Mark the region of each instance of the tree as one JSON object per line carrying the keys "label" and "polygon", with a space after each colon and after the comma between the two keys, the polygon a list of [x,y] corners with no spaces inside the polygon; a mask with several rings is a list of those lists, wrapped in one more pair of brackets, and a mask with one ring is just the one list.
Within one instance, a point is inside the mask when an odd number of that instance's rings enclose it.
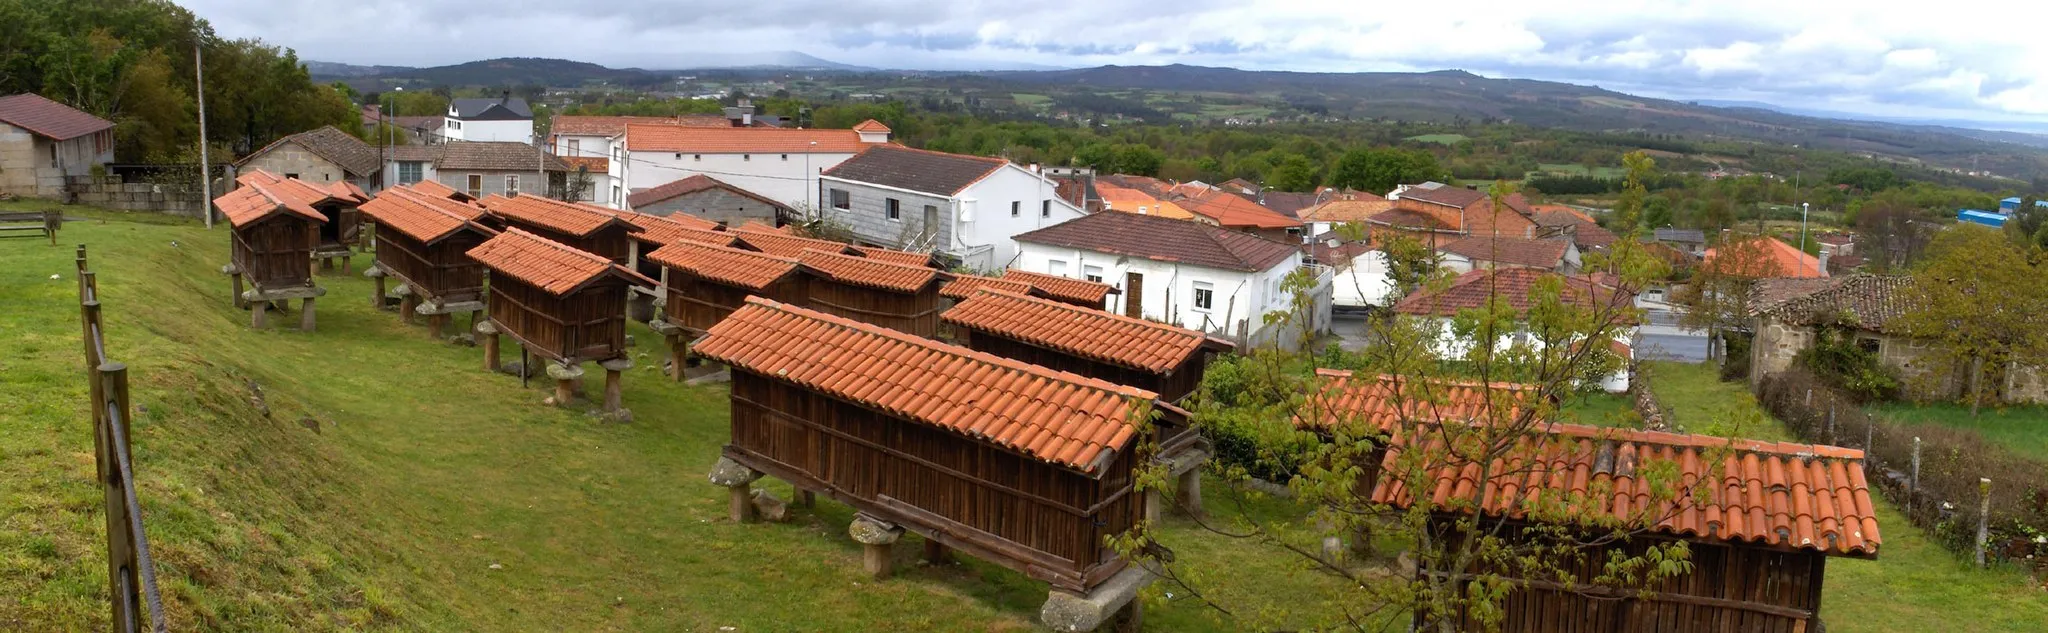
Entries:
{"label": "tree", "polygon": [[1295,192],[1311,191],[1315,189],[1320,179],[1319,169],[1316,164],[1306,157],[1298,154],[1287,156],[1265,174],[1264,181],[1266,187],[1273,190]]}
{"label": "tree", "polygon": [[1916,221],[1919,212],[1895,190],[1882,193],[1864,202],[1858,210],[1855,223],[1862,254],[1875,272],[1886,274],[1912,266],[1919,258],[1929,242],[1933,230],[1930,224]]}
{"label": "tree", "polygon": [[1624,168],[1626,172],[1621,193],[1616,202],[1611,229],[1618,233],[1634,231],[1642,221],[1647,193],[1647,183],[1655,178],[1655,161],[1642,151],[1635,151],[1622,156]]}
{"label": "tree", "polygon": [[2019,207],[2015,211],[2005,227],[2010,238],[2024,249],[2048,249],[2048,211],[2037,205],[2037,198],[2033,196],[2024,196],[2020,201]]}
{"label": "tree", "polygon": [[[1502,301],[1457,315],[1457,330],[1474,334],[1470,353],[1453,359],[1437,355],[1438,325],[1406,315],[1369,321],[1373,344],[1356,353],[1333,348],[1310,356],[1263,348],[1212,365],[1198,394],[1188,401],[1194,423],[1220,446],[1211,474],[1225,483],[1220,492],[1241,503],[1211,504],[1212,511],[1229,513],[1195,519],[1213,533],[1300,564],[1305,573],[1294,579],[1318,585],[1280,595],[1218,593],[1212,577],[1176,563],[1149,523],[1110,541],[1111,547],[1162,577],[1153,589],[1200,601],[1234,629],[1407,630],[1412,621],[1428,631],[1456,632],[1466,614],[1485,626],[1499,624],[1506,597],[1525,589],[1516,578],[1555,578],[1588,561],[1585,549],[1636,537],[1690,494],[1672,466],[1645,455],[1637,470],[1651,483],[1639,515],[1607,516],[1582,499],[1531,504],[1522,521],[1463,513],[1458,508],[1487,507],[1488,486],[1461,487],[1447,498],[1435,498],[1423,481],[1439,472],[1470,472],[1477,481],[1524,479],[1532,470],[1512,457],[1524,450],[1566,450],[1546,431],[1547,423],[1572,419],[1555,404],[1589,371],[1605,366],[1600,353],[1635,313],[1626,293],[1592,292],[1584,281],[1551,277],[1527,291],[1531,306],[1518,312]],[[1630,591],[1690,571],[1689,550],[1675,541],[1659,541],[1642,553],[1589,561],[1599,577],[1566,591]],[[1352,368],[1354,378],[1388,376],[1381,391],[1396,419],[1370,420],[1349,413],[1318,368]],[[1611,257],[1594,262],[1600,271],[1619,275],[1626,289],[1648,282],[1659,269],[1629,235]],[[1286,485],[1293,500],[1247,510],[1262,494],[1247,484],[1254,474]],[[1391,558],[1371,555],[1373,543],[1396,543],[1408,551],[1401,557],[1447,573],[1405,574]],[[1413,481],[1400,498],[1374,500],[1374,481]],[[1447,407],[1454,384],[1483,393],[1476,403]],[[1138,473],[1140,489],[1155,489],[1166,479],[1159,465]],[[1351,540],[1352,555],[1329,547],[1332,541]],[[1510,378],[1528,384],[1529,392],[1502,386]]]}
{"label": "tree", "polygon": [[1708,337],[1708,359],[1723,358],[1719,336],[1728,331],[1744,327],[1749,317],[1748,295],[1758,279],[1783,276],[1792,272],[1785,270],[1771,254],[1767,235],[1725,240],[1717,245],[1696,271],[1691,284],[1674,294],[1674,299],[1683,309],[1679,311],[1679,324],[1684,328],[1705,330]]}
{"label": "tree", "polygon": [[2039,317],[2048,313],[2048,279],[2039,265],[2030,261],[2029,251],[1989,228],[1960,223],[1941,232],[1928,247],[1926,261],[1913,273],[1907,294],[1909,307],[1896,324],[1905,335],[1934,342],[1939,356],[1966,372],[1963,396],[1970,404],[1973,417],[1985,398],[1986,369],[2000,375],[2018,361],[2037,363],[2048,354],[2048,322]]}
{"label": "tree", "polygon": [[1424,151],[1389,148],[1359,148],[1343,153],[1331,171],[1329,181],[1330,186],[1374,192],[1390,191],[1398,185],[1445,179],[1449,176],[1437,162],[1434,155]]}

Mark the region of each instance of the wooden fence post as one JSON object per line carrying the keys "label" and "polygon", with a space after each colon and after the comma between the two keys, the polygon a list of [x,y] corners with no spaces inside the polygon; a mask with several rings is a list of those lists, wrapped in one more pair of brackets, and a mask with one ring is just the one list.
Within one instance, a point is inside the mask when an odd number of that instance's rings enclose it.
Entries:
{"label": "wooden fence post", "polygon": [[1979,488],[1980,496],[1980,515],[1975,538],[1975,562],[1978,567],[1985,567],[1987,561],[1986,550],[1988,539],[1988,519],[1990,508],[1990,489],[1992,480],[1988,478],[1980,478]]}
{"label": "wooden fence post", "polygon": [[1913,445],[1911,465],[1911,474],[1907,502],[1907,512],[1910,517],[1914,505],[1917,500],[1917,492],[1919,479],[1921,459],[1921,438],[1916,435],[1913,439]]}
{"label": "wooden fence post", "polygon": [[1866,453],[1866,458],[1870,457],[1869,453],[1873,451],[1872,445],[1874,441],[1874,428],[1877,422],[1875,418],[1866,415],[1865,419],[1866,433],[1865,441],[1863,447]]}
{"label": "wooden fence post", "polygon": [[106,515],[110,593],[112,597],[112,622],[122,631],[138,631],[141,615],[139,570],[124,487],[130,485],[130,474],[119,469],[124,457],[118,453],[128,440],[125,425],[114,425],[116,415],[124,422],[130,409],[126,366],[117,362],[105,362],[96,369],[102,380],[101,397],[93,403],[100,412],[101,422],[96,430],[102,436],[105,447],[101,481]]}
{"label": "wooden fence post", "polygon": [[1836,416],[1836,408],[1832,403],[1829,409],[1826,427],[1827,444],[1832,445],[1839,445],[1836,436],[1835,426]]}

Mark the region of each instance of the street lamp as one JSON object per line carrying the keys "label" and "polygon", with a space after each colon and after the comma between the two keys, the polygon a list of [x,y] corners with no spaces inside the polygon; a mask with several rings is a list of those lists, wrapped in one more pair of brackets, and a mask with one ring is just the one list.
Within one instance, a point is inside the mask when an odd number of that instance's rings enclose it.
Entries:
{"label": "street lamp", "polygon": [[[1801,241],[1800,248],[1803,254],[1807,244],[1808,222],[1808,216],[1810,212],[1810,203],[1801,203],[1802,209]],[[1816,264],[1816,275],[1821,274],[1818,262]]]}

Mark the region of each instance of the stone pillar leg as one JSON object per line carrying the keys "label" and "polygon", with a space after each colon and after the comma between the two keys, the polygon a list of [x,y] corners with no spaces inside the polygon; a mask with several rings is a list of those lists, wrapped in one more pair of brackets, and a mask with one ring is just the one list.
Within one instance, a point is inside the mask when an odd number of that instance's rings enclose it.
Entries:
{"label": "stone pillar leg", "polygon": [[1110,625],[1110,630],[1115,633],[1138,633],[1143,630],[1143,618],[1142,601],[1134,599],[1125,604],[1112,618]]}
{"label": "stone pillar leg", "polygon": [[239,308],[246,307],[247,303],[243,296],[245,291],[243,277],[239,272],[231,275],[233,294],[231,298],[234,305]]}
{"label": "stone pillar leg", "polygon": [[630,358],[623,357],[601,362],[600,367],[605,368],[606,374],[604,392],[604,411],[609,412],[619,412],[622,408],[622,376],[625,371],[632,368],[633,364]]}
{"label": "stone pillar leg", "polygon": [[863,567],[871,578],[878,580],[887,578],[893,574],[893,546],[902,536],[904,529],[891,523],[861,513],[856,515],[849,527],[849,532],[852,538],[863,545]]}
{"label": "stone pillar leg", "polygon": [[418,301],[416,297],[409,293],[402,295],[399,311],[403,322],[407,324],[412,324],[416,322],[415,317],[415,311],[418,306]]}
{"label": "stone pillar leg", "polygon": [[254,329],[263,329],[267,327],[267,313],[270,306],[268,302],[262,301],[250,301],[251,321],[251,327]]}
{"label": "stone pillar leg", "polygon": [[491,322],[478,323],[475,329],[482,337],[484,341],[484,364],[487,371],[495,372],[501,370],[500,337],[497,329]]}
{"label": "stone pillar leg", "polygon": [[311,332],[315,330],[315,298],[308,297],[302,300],[302,307],[300,327],[301,331]]}
{"label": "stone pillar leg", "polygon": [[351,265],[351,260],[350,256],[345,255],[341,258],[342,262],[342,274],[348,274],[352,272]]}
{"label": "stone pillar leg", "polygon": [[386,282],[386,278],[381,275],[374,276],[375,286],[373,294],[371,298],[373,309],[382,310],[385,304],[385,299],[387,295]]}
{"label": "stone pillar leg", "polygon": [[763,474],[735,461],[728,457],[721,457],[710,472],[709,479],[713,484],[729,488],[730,501],[729,510],[731,520],[743,523],[756,521],[757,517],[749,488],[752,482],[759,479]]}
{"label": "stone pillar leg", "polygon": [[568,406],[575,396],[577,384],[581,379],[584,373],[580,365],[567,365],[559,363],[549,363],[547,371],[549,376],[556,382],[554,399],[557,406]]}
{"label": "stone pillar leg", "polygon": [[1177,505],[1192,517],[1201,517],[1205,514],[1202,501],[1201,480],[1201,468],[1193,468],[1179,475],[1176,496]]}
{"label": "stone pillar leg", "polygon": [[435,338],[440,339],[447,337],[446,330],[450,317],[447,313],[429,315],[428,322],[430,327]]}
{"label": "stone pillar leg", "polygon": [[687,353],[687,342],[681,334],[667,336],[667,340],[670,351],[670,366],[669,371],[672,381],[679,382],[683,381],[685,377],[685,361]]}
{"label": "stone pillar leg", "polygon": [[796,493],[796,501],[797,505],[807,508],[814,508],[816,505],[815,493],[809,490],[803,490],[799,489]]}
{"label": "stone pillar leg", "polygon": [[1137,595],[1143,588],[1154,580],[1154,575],[1137,566],[1130,566],[1100,583],[1088,594],[1078,594],[1058,589],[1051,590],[1040,612],[1040,621],[1053,631],[1094,631],[1106,626],[1115,631],[1137,631],[1142,625],[1142,614]]}
{"label": "stone pillar leg", "polygon": [[1161,519],[1165,502],[1164,495],[1157,489],[1144,490],[1144,520],[1148,523],[1157,524]]}

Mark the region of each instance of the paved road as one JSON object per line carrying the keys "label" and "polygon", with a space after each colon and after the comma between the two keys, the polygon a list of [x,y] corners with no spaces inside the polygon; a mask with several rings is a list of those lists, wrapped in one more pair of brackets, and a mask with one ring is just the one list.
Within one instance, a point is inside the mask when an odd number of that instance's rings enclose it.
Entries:
{"label": "paved road", "polygon": [[1707,360],[1707,338],[1702,335],[1641,333],[1639,341],[1635,348],[1637,358],[1645,360],[1670,360],[1686,362],[1703,362]]}

